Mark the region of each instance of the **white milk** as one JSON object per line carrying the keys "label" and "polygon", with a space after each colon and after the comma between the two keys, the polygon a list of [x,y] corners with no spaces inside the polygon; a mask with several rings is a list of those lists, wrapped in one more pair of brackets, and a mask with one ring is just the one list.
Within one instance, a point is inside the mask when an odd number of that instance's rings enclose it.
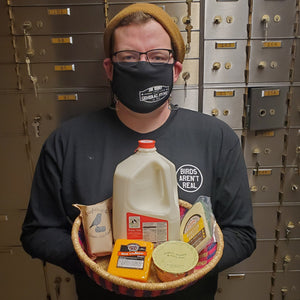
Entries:
{"label": "white milk", "polygon": [[155,141],[149,140],[140,140],[137,152],[123,161],[116,167],[113,184],[113,233],[114,239],[133,239],[150,241],[157,245],[167,240],[180,240],[180,218],[178,198],[176,172],[174,164],[158,153],[155,147]]}

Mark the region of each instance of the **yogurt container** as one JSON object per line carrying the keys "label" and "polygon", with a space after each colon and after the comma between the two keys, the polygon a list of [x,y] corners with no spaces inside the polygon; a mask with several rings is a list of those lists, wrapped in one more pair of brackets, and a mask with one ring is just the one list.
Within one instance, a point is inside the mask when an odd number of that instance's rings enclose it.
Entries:
{"label": "yogurt container", "polygon": [[182,241],[167,241],[157,246],[154,250],[152,256],[157,275],[160,280],[164,282],[176,280],[184,277],[194,272],[194,269],[197,264],[199,258],[197,250],[194,247],[187,243]]}

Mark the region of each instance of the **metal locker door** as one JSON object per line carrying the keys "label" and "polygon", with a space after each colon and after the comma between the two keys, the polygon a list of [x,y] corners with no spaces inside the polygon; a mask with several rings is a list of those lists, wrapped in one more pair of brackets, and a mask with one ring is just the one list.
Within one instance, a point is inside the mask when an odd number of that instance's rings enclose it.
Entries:
{"label": "metal locker door", "polygon": [[277,38],[275,37],[283,38],[294,37],[294,25],[296,21],[296,0],[253,0],[252,17],[252,32],[251,34],[252,38]]}
{"label": "metal locker door", "polygon": [[[191,32],[190,41],[190,46],[187,50],[186,48],[185,59],[185,60],[194,59],[199,59],[200,53],[200,49],[199,47],[200,43],[199,39],[200,39],[199,35],[199,31],[193,31]],[[182,35],[184,40],[186,46],[188,43],[188,35],[190,35],[186,32],[181,32]],[[197,63],[198,65],[198,62]]]}
{"label": "metal locker door", "polygon": [[248,169],[249,184],[251,192],[252,203],[273,203],[279,201],[280,183],[281,175],[281,169],[272,167],[273,168],[263,168],[263,167],[258,170],[256,169]]}
{"label": "metal locker door", "polygon": [[251,166],[255,167],[258,166],[282,166],[282,156],[284,152],[284,145],[285,131],[282,129],[271,131],[259,131],[249,132],[248,130],[245,140],[244,154],[246,163],[248,167]]}
{"label": "metal locker door", "polygon": [[[300,34],[298,33],[299,36],[295,39],[296,45],[295,61],[294,66],[294,76],[293,80],[296,82],[300,82]],[[299,87],[296,88],[299,89]],[[299,27],[299,24],[298,25]]]}
{"label": "metal locker door", "polygon": [[246,46],[247,42],[246,40],[224,41],[214,41],[204,40],[204,75],[204,84],[229,83],[243,83],[245,79],[244,75],[246,64]]}
{"label": "metal locker door", "polygon": [[[98,61],[92,62],[83,62],[51,63],[30,64],[31,74],[37,78],[37,88],[43,89],[64,88],[62,89],[70,88],[83,87],[87,88],[104,87],[110,86],[107,78],[103,70],[102,62]],[[20,75],[22,79],[22,87],[25,89],[31,89],[33,92],[34,86],[31,79],[28,74],[28,66],[25,64],[20,64]]]}
{"label": "metal locker door", "polygon": [[203,113],[214,116],[220,119],[228,124],[231,128],[236,129],[243,129],[242,120],[244,105],[244,88],[220,89],[212,89],[204,88],[203,93]]}
{"label": "metal locker door", "polygon": [[218,287],[216,295],[214,300],[231,300],[240,299],[242,294],[243,300],[264,299],[269,299],[271,284],[270,282],[271,272],[259,272],[255,273],[239,272],[232,272],[224,271],[219,275],[218,282]]}
{"label": "metal locker door", "polygon": [[275,283],[273,289],[274,300],[298,300],[299,298],[300,290],[299,286],[300,278],[300,271],[295,271],[297,272],[277,272],[276,274]]}
{"label": "metal locker door", "polygon": [[250,45],[249,74],[249,83],[276,82],[289,82],[290,77],[291,57],[293,39],[283,39],[281,40],[270,40],[266,41],[260,40],[251,40]]}
{"label": "metal locker door", "polygon": [[60,300],[58,299],[67,300],[77,300],[77,297],[75,283],[73,276],[61,268],[49,263],[46,263],[45,271],[46,273],[47,286],[49,287],[49,292],[51,299],[55,299]]}
{"label": "metal locker door", "polygon": [[10,38],[10,31],[11,33],[9,18],[9,10],[6,4],[6,1],[0,1],[0,33],[1,37],[2,35]]}
{"label": "metal locker door", "polygon": [[211,1],[207,0],[205,3],[205,10],[204,39],[247,39],[248,10],[249,10],[247,1],[238,1],[234,0],[220,1]]}
{"label": "metal locker door", "polygon": [[73,33],[71,34],[86,33],[100,33],[104,31],[104,25],[105,21],[103,4],[97,5],[80,5],[72,6],[68,5],[55,7],[51,6],[47,7],[45,6],[23,7],[12,7],[12,13],[14,16],[15,21],[13,34],[18,35],[24,35],[24,28],[29,35],[43,35],[66,34]]}
{"label": "metal locker door", "polygon": [[17,94],[9,93],[0,93],[0,103],[1,107],[0,112],[0,136],[16,135],[20,136],[24,134],[24,120],[22,110],[21,108],[22,104],[22,96]]}
{"label": "metal locker door", "polygon": [[[280,235],[280,239],[285,239],[289,240],[294,239],[299,239],[300,237],[300,202],[288,203],[284,202],[281,208],[280,209],[280,225],[278,229]],[[299,264],[300,262],[300,256],[299,258]]]}
{"label": "metal locker door", "polygon": [[0,82],[0,90],[10,89],[17,90],[18,86],[18,77],[17,79],[18,66],[14,64],[0,64],[0,74],[5,74],[5,76],[2,76]]}
{"label": "metal locker door", "polygon": [[300,196],[300,175],[298,167],[286,167],[284,171],[283,195],[282,197],[284,202],[299,202]]}
{"label": "metal locker door", "polygon": [[41,147],[45,140],[54,129],[59,126],[60,123],[80,114],[86,113],[97,110],[101,108],[109,106],[110,102],[110,94],[107,89],[97,89],[99,90],[76,91],[72,92],[54,91],[47,93],[40,93],[37,100],[33,94],[26,94],[24,102],[26,107],[28,122],[28,133],[31,146],[31,151],[32,159],[35,165],[38,158]]}
{"label": "metal locker door", "polygon": [[199,66],[199,60],[197,59],[191,59],[189,60],[185,60],[182,65],[183,65],[183,68],[181,73],[174,85],[174,86],[179,85],[187,85],[188,88],[191,85],[197,85],[199,80],[199,69],[198,64]]}
{"label": "metal locker door", "polygon": [[176,85],[172,91],[171,100],[171,104],[176,104],[180,107],[182,107],[197,111],[198,111],[198,104],[199,98],[198,94],[199,92],[197,87],[190,87],[187,89],[181,88],[177,86]]}
{"label": "metal locker door", "polygon": [[295,166],[300,167],[300,128],[289,128],[287,134],[288,132],[287,139],[287,149],[286,154],[287,154],[286,158],[286,162],[288,166]]}
{"label": "metal locker door", "polygon": [[248,121],[248,128],[251,130],[263,130],[270,129],[283,128],[285,125],[287,110],[287,103],[288,87],[265,87],[261,88],[249,88],[247,108],[249,112]]}
{"label": "metal locker door", "polygon": [[[42,36],[30,36],[31,41],[30,44],[31,50],[30,61],[33,63],[70,62],[103,60],[105,56],[102,44],[103,34],[95,34],[91,35],[87,34],[66,34],[61,36],[56,35]],[[25,48],[25,36],[16,36],[16,47],[18,54],[17,61],[20,63],[25,63],[25,59],[28,49]]]}
{"label": "metal locker door", "polygon": [[[0,34],[0,46],[1,44],[0,51],[0,64],[7,63],[13,64],[15,61],[13,45],[12,40],[10,36],[1,36]],[[0,8],[1,10],[1,6]],[[2,81],[2,78],[1,79]]]}
{"label": "metal locker door", "polygon": [[[0,247],[0,262],[3,276],[1,276],[0,285],[1,295],[6,299],[20,299],[24,300],[41,299],[47,299],[47,293],[42,262],[39,260],[32,260],[30,256],[20,247],[12,246],[7,246],[5,247]],[[13,285],[17,283],[17,287]]]}
{"label": "metal locker door", "polygon": [[238,264],[234,266],[227,269],[226,273],[255,272],[272,272],[273,260],[274,244],[274,240],[262,240],[258,239],[257,242],[257,247],[255,251],[250,257]]}
{"label": "metal locker door", "polygon": [[[296,127],[300,128],[300,86],[294,86],[292,89],[292,95],[289,106],[289,123],[290,127]],[[299,46],[299,53],[300,51],[300,44]],[[300,61],[300,55],[299,57],[299,63]],[[300,70],[300,66],[299,64],[299,68]],[[299,80],[300,82],[300,77]]]}
{"label": "metal locker door", "polygon": [[299,245],[299,240],[297,239],[291,239],[287,240],[280,240],[277,245],[276,254],[277,267],[277,271],[298,271],[300,270],[300,266]]}
{"label": "metal locker door", "polygon": [[31,123],[33,122],[36,117],[40,116],[40,135],[44,137],[48,136],[60,123],[78,115],[92,111],[94,111],[107,106],[110,104],[110,95],[108,89],[97,89],[99,90],[76,91],[73,92],[69,91],[65,92],[61,91],[44,92],[39,94],[39,100],[37,100],[33,94],[25,94],[24,105],[26,106],[27,116],[29,124],[28,129],[29,134],[33,136],[35,135],[35,130]]}
{"label": "metal locker door", "polygon": [[[257,239],[270,240],[275,238],[275,229],[278,221],[277,217],[277,213],[278,206],[275,202],[267,204],[267,203],[262,204],[258,203],[253,205],[253,219],[254,225],[257,231]],[[262,259],[266,259],[266,256],[262,256]],[[258,265],[256,270],[258,270],[259,266]],[[266,221],[266,216],[268,216],[268,218]],[[258,262],[252,262],[255,264]],[[273,258],[272,256],[269,258]],[[269,269],[264,269],[267,270]]]}
{"label": "metal locker door", "polygon": [[0,209],[0,247],[3,247],[8,245],[21,246],[20,239],[22,224],[24,220],[25,216],[26,210],[19,210],[11,209],[9,210],[5,209]]}
{"label": "metal locker door", "polygon": [[[9,4],[12,6],[40,6],[41,2],[38,0],[26,0],[26,3],[24,3],[24,0],[9,0]],[[71,2],[67,0],[43,0],[43,5],[47,5],[51,6],[55,5],[60,6]],[[97,3],[102,4],[103,2],[103,0],[72,0],[72,4],[74,5],[74,4],[78,5],[79,4],[85,5],[86,4],[93,4]]]}
{"label": "metal locker door", "polygon": [[1,187],[0,191],[1,207],[3,209],[26,209],[29,197],[32,178],[32,170],[28,158],[28,154],[27,150],[28,144],[27,140],[25,136],[8,135],[0,137],[0,159],[1,171],[3,175],[1,179]]}

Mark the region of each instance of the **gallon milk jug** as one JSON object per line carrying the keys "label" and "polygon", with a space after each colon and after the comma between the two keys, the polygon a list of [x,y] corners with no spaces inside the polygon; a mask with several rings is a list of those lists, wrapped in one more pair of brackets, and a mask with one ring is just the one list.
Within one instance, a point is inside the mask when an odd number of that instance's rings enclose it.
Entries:
{"label": "gallon milk jug", "polygon": [[119,163],[115,171],[113,183],[113,204],[112,208],[113,220],[113,233],[114,239],[133,239],[153,242],[155,246],[169,240],[180,240],[180,218],[178,198],[176,172],[174,164],[158,153],[155,147],[155,141],[151,140],[140,140],[136,153]]}

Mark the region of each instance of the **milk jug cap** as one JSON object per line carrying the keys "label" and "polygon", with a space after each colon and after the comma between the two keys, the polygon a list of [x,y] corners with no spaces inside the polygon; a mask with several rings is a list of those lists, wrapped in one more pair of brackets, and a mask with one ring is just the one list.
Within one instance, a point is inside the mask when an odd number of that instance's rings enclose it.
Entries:
{"label": "milk jug cap", "polygon": [[144,140],[140,140],[138,141],[139,147],[139,148],[143,148],[150,149],[155,147],[155,142],[156,144],[155,140],[151,140],[145,139]]}

